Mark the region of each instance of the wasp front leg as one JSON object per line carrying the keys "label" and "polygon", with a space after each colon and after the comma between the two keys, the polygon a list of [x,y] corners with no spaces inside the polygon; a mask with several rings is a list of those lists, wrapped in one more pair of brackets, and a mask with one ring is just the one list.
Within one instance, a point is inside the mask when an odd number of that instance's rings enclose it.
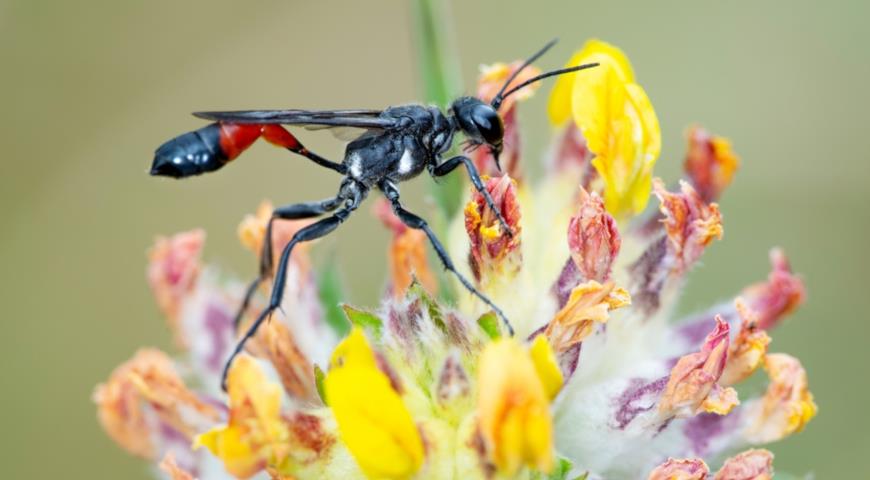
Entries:
{"label": "wasp front leg", "polygon": [[495,214],[503,229],[509,237],[513,237],[513,231],[508,224],[486,188],[472,160],[465,156],[460,155],[449,159],[429,169],[433,177],[441,177],[450,173],[461,165],[465,165],[469,177],[476,190],[483,196],[486,203]]}
{"label": "wasp front leg", "polygon": [[400,202],[399,190],[390,180],[385,180],[380,183],[379,187],[391,204],[394,213],[407,227],[423,231],[427,237],[445,269],[452,273],[468,291],[479,299],[493,310],[503,322],[509,334],[513,336],[514,332],[510,322],[500,308],[485,295],[473,286],[471,282],[456,269],[446,249],[425,220],[417,215],[405,209]]}

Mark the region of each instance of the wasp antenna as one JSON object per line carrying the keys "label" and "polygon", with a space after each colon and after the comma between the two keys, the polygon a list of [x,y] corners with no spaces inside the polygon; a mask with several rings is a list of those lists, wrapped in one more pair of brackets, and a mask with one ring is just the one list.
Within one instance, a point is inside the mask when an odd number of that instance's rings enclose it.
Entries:
{"label": "wasp antenna", "polygon": [[557,43],[558,37],[551,40],[542,48],[526,60],[506,81],[491,102],[492,107],[497,110],[506,96],[505,91],[511,82],[527,67],[539,58]]}
{"label": "wasp antenna", "polygon": [[[564,68],[547,72],[527,80],[506,92],[502,95],[500,101],[517,91],[533,83],[549,77],[575,72],[577,71],[595,67],[599,65],[599,63],[591,63],[570,67]],[[492,105],[496,108],[498,106]]]}

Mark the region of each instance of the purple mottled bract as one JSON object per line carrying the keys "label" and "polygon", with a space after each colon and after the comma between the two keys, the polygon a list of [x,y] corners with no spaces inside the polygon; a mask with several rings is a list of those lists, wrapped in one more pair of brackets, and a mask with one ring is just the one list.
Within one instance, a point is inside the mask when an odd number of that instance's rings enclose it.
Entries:
{"label": "purple mottled bract", "polygon": [[719,436],[732,432],[740,422],[739,413],[735,412],[730,415],[719,415],[712,413],[702,413],[690,419],[688,419],[683,428],[683,433],[689,441],[691,446],[691,454],[701,456],[708,454],[712,443]]}
{"label": "purple mottled bract", "polygon": [[[615,422],[615,427],[622,430],[640,414],[654,408],[659,396],[667,384],[669,377],[665,376],[656,380],[650,382],[637,378],[630,380],[628,388],[614,402],[617,408],[614,418]],[[649,404],[644,405],[639,403],[645,401]]]}

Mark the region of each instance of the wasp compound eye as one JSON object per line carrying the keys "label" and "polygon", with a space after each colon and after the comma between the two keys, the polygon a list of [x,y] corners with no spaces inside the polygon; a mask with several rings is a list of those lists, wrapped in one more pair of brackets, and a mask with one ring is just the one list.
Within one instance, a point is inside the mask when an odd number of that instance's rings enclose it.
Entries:
{"label": "wasp compound eye", "polygon": [[494,108],[486,104],[482,104],[475,107],[472,111],[472,119],[480,134],[484,141],[491,145],[500,145],[502,141],[504,133],[504,128],[502,120]]}

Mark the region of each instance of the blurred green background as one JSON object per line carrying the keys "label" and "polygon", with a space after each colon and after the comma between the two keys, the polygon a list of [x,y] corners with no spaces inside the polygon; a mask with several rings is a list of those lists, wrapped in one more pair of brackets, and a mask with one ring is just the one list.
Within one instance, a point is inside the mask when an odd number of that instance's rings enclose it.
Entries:
{"label": "blurred green background", "polygon": [[[187,113],[198,109],[379,107],[416,100],[420,96],[408,3],[401,1],[337,2],[122,1],[1,0],[0,5],[0,144],[2,151],[0,264],[3,268],[2,433],[2,478],[149,479],[146,465],[122,452],[98,429],[90,396],[93,386],[142,345],[169,347],[168,334],[144,283],[145,250],[155,235],[200,226],[210,232],[206,256],[246,279],[254,272],[254,260],[238,247],[235,232],[238,220],[265,198],[283,202],[321,198],[335,191],[336,176],[277,149],[257,144],[242,161],[217,174],[180,183],[146,176],[153,149],[170,137],[202,125]],[[817,472],[817,478],[854,478],[866,474],[870,439],[867,339],[870,333],[865,311],[870,163],[866,141],[870,72],[868,3],[860,1],[602,1],[512,2],[489,0],[451,4],[467,92],[472,92],[478,63],[521,58],[555,35],[562,40],[541,66],[560,66],[587,37],[598,36],[625,49],[660,117],[665,146],[656,172],[670,181],[678,176],[684,150],[683,129],[694,121],[731,138],[744,165],[721,204],[725,217],[726,239],[712,247],[693,276],[682,310],[693,310],[731,296],[746,284],[765,277],[769,247],[782,245],[808,284],[809,302],[773,334],[772,349],[797,355],[805,365],[821,412],[806,431],[772,447],[780,471]],[[374,304],[383,284],[387,234],[365,209],[319,251],[337,255],[354,303]],[[550,136],[544,113],[548,86],[522,108],[528,160],[538,159]],[[338,158],[343,147],[327,134],[303,134],[311,149]],[[423,210],[430,181],[422,178],[403,190]]]}

